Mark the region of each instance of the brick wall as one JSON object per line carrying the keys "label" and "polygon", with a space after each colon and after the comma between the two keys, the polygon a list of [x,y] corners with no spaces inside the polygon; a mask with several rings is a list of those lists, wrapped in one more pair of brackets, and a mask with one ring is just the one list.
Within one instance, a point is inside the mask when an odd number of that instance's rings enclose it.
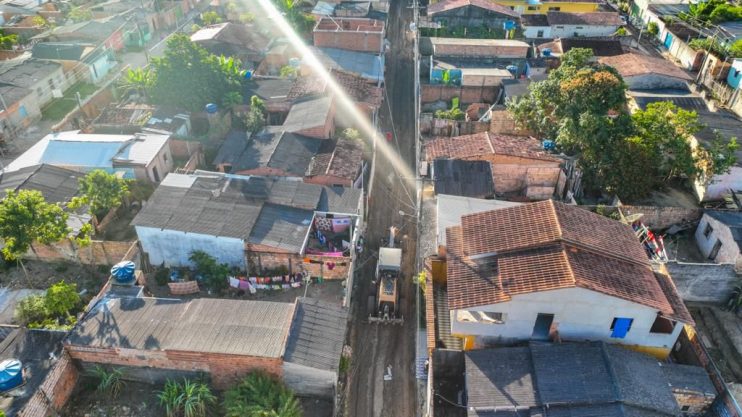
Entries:
{"label": "brick wall", "polygon": [[679,388],[673,387],[672,390],[674,396],[680,408],[688,406],[686,413],[692,415],[701,415],[709,408],[716,398],[715,396],[706,396],[696,392]]}
{"label": "brick wall", "polygon": [[15,58],[21,55],[22,55],[27,51],[19,50],[0,50],[0,61]]}
{"label": "brick wall", "polygon": [[92,241],[87,247],[81,247],[70,240],[63,240],[58,242],[47,245],[36,243],[32,244],[31,249],[24,255],[24,259],[48,262],[53,261],[72,261],[86,264],[103,265],[112,265],[120,261],[129,251],[131,247],[136,245],[136,242]]}
{"label": "brick wall", "polygon": [[[274,269],[282,267],[286,267],[290,273],[307,272],[313,277],[321,277],[325,279],[337,279],[341,280],[347,278],[351,267],[351,257],[329,257],[317,255],[306,255],[303,257],[297,254],[291,253],[284,253],[266,250],[269,248],[258,245],[249,245],[248,259],[252,269],[253,267],[258,269],[250,271],[250,274],[259,274],[261,271]],[[318,263],[304,263],[305,257]],[[328,264],[333,262],[334,266],[330,269]]]}
{"label": "brick wall", "polygon": [[197,142],[171,138],[169,141],[170,150],[173,157],[180,159],[186,159],[193,155],[196,152],[200,151],[202,148],[201,144]]}
{"label": "brick wall", "polygon": [[482,103],[494,103],[500,88],[496,86],[479,87],[453,86],[426,84],[422,84],[421,94],[422,94],[421,102],[424,104],[442,101],[450,102],[455,97],[459,97],[461,104]]}
{"label": "brick wall", "polygon": [[17,417],[46,417],[54,414],[64,406],[70,397],[79,378],[79,371],[70,357],[67,352],[63,352],[60,358],[47,375],[39,388],[19,412]]}
{"label": "brick wall", "polygon": [[491,113],[490,132],[497,134],[524,136],[533,136],[528,130],[519,129],[507,110],[501,108],[499,109],[493,109]]}
{"label": "brick wall", "polygon": [[210,374],[215,389],[223,389],[228,388],[252,370],[262,370],[278,377],[282,377],[282,360],[278,358],[268,358],[239,355],[182,351],[159,351],[105,348],[93,348],[81,346],[67,345],[65,347],[73,359],[88,363],[95,363],[111,365],[140,367],[193,372],[204,372]]}
{"label": "brick wall", "polygon": [[336,48],[353,51],[375,53],[377,54],[381,52],[383,41],[383,34],[379,32],[359,32],[337,31],[315,31],[313,34],[315,46],[320,47]]}

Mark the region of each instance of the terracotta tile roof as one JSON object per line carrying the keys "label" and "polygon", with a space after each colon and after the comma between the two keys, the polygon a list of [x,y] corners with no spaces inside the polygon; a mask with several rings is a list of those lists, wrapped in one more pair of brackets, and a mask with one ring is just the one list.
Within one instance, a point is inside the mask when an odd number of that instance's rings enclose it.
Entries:
{"label": "terracotta tile roof", "polygon": [[509,16],[518,17],[518,13],[505,6],[503,6],[488,0],[443,0],[427,6],[427,14],[430,15],[468,6],[473,6]]}
{"label": "terracotta tile roof", "polygon": [[677,78],[688,81],[693,80],[687,73],[680,68],[674,65],[673,63],[662,58],[654,57],[636,53],[626,53],[621,55],[602,57],[597,60],[602,64],[614,67],[623,78],[634,76],[654,74]]}
{"label": "terracotta tile roof", "polygon": [[364,78],[349,72],[338,70],[333,70],[331,74],[341,88],[357,103],[365,103],[374,108],[380,108],[382,101],[382,89],[371,84]]}
{"label": "terracotta tile roof", "polygon": [[679,294],[671,277],[667,275],[659,273],[655,273],[655,276],[665,296],[672,307],[674,314],[667,317],[673,319],[692,325],[696,325],[691,315]]}
{"label": "terracotta tile roof", "polygon": [[425,259],[425,266],[426,278],[424,296],[425,296],[426,332],[426,344],[429,352],[436,348],[436,323],[434,299],[434,288],[432,278],[432,273],[431,258],[429,257]]}
{"label": "terracotta tile roof", "polygon": [[593,213],[581,208],[551,201],[535,203],[462,216],[462,226],[447,228],[447,262],[449,305],[452,310],[509,301],[514,295],[573,287],[583,288],[644,305],[658,310],[664,316],[687,323],[692,321],[669,277],[655,277],[640,243],[629,226]]}
{"label": "terracotta tile roof", "polygon": [[484,154],[499,154],[539,160],[558,162],[560,159],[543,150],[539,141],[531,137],[500,135],[493,134],[489,132],[476,133],[478,134],[465,135],[448,138],[439,138],[431,140],[424,145],[426,160],[431,161],[438,159],[475,159]]}
{"label": "terracotta tile roof", "polygon": [[359,144],[354,141],[348,140],[334,140],[330,141],[326,141],[325,145],[313,159],[308,168],[306,176],[329,175],[351,180],[355,180],[363,159],[363,150]]}

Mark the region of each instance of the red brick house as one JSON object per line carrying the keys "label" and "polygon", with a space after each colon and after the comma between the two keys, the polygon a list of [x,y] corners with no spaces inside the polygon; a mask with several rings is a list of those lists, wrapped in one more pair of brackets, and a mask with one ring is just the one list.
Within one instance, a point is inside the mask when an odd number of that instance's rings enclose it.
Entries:
{"label": "red brick house", "polygon": [[[225,389],[253,370],[261,370],[281,378],[298,394],[329,397],[333,396],[345,334],[347,310],[339,306],[315,300],[298,299],[293,303],[215,299],[194,299],[186,300],[147,298],[115,298],[103,297],[71,332],[63,344],[70,357],[85,365],[102,364],[135,368],[147,368],[156,375],[157,370],[190,373],[208,373],[215,388]],[[168,372],[160,372],[164,377]]]}
{"label": "red brick house", "polygon": [[379,53],[383,52],[385,24],[381,20],[361,18],[335,18],[325,17],[318,20],[313,32],[314,45],[318,47],[334,48],[362,52]]}
{"label": "red brick house", "polygon": [[430,162],[441,159],[484,160],[491,164],[496,193],[523,196],[536,200],[550,198],[554,192],[560,172],[561,159],[543,150],[539,141],[534,138],[491,134],[489,131],[477,134],[435,139],[424,144],[425,159]]}

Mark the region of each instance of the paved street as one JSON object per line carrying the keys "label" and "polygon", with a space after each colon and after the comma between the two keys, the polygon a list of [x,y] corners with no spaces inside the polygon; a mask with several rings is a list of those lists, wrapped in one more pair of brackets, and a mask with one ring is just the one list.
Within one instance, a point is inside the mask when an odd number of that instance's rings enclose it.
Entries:
{"label": "paved street", "polygon": [[[365,236],[367,245],[356,280],[351,335],[353,358],[350,370],[350,381],[345,415],[354,417],[413,416],[417,415],[417,391],[414,368],[416,319],[415,304],[415,287],[412,282],[415,262],[415,219],[400,215],[398,211],[414,214],[415,189],[413,185],[400,179],[392,164],[379,153],[377,156],[373,189],[369,199],[367,231]],[[392,3],[387,22],[387,35],[392,47],[386,55],[386,100],[381,111],[381,130],[396,132],[396,140],[392,141],[411,171],[415,154],[414,147],[413,40],[407,29],[412,17],[411,0],[399,0]],[[404,325],[368,324],[367,297],[373,292],[372,281],[380,238],[385,237],[391,225],[399,227],[404,257],[401,290],[401,302]],[[384,381],[383,376],[391,365],[392,381]]]}

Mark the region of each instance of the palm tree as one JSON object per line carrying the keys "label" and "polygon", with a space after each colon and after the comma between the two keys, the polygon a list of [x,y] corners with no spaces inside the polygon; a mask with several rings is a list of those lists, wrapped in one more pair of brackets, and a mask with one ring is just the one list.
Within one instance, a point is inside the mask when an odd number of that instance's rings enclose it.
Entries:
{"label": "palm tree", "polygon": [[275,378],[262,372],[254,372],[245,377],[242,382],[225,393],[224,407],[226,411],[226,417],[302,417],[301,406],[292,391]]}

